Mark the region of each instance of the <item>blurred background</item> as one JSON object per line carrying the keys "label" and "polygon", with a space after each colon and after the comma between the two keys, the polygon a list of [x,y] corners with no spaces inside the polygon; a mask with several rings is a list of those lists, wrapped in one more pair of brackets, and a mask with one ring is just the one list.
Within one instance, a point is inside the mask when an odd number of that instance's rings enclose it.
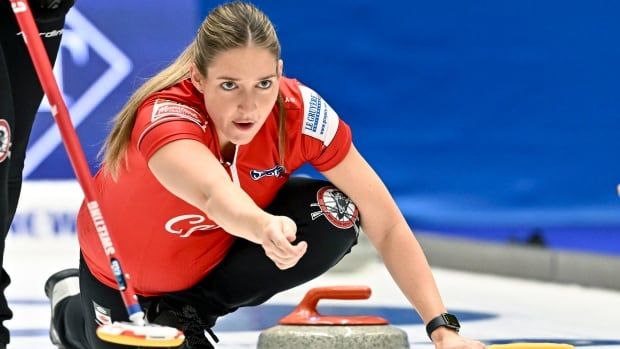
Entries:
{"label": "blurred background", "polygon": [[[620,180],[620,100],[618,82],[620,78],[620,20],[620,2],[611,0],[591,1],[388,1],[253,1],[274,21],[281,41],[285,73],[318,91],[353,129],[354,142],[384,180],[413,228],[428,235],[486,243],[540,246],[552,251],[572,251],[620,257],[620,202],[615,189]],[[114,0],[102,1],[80,0],[68,16],[61,51],[55,70],[93,171],[99,167],[96,156],[110,127],[110,120],[140,83],[174,59],[191,40],[201,21],[216,2],[192,0],[143,2]],[[44,101],[33,130],[25,170],[27,184],[10,234],[14,237],[66,236],[75,234],[75,216],[81,195],[48,107]],[[302,168],[301,174],[317,175],[311,168]]]}

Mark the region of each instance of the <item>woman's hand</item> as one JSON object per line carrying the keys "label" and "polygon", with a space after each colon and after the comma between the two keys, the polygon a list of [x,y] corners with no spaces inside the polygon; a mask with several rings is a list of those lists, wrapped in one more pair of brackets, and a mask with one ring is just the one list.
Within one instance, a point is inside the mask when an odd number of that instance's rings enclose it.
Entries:
{"label": "woman's hand", "polygon": [[276,265],[279,269],[284,270],[295,266],[307,250],[307,243],[303,241],[293,245],[292,243],[296,238],[297,227],[294,221],[285,216],[279,216],[269,215],[262,228],[262,242],[261,244],[266,254]]}
{"label": "woman's hand", "polygon": [[478,341],[474,341],[460,336],[455,332],[449,329],[441,327],[432,332],[431,337],[434,344],[437,349],[484,349],[485,345]]}

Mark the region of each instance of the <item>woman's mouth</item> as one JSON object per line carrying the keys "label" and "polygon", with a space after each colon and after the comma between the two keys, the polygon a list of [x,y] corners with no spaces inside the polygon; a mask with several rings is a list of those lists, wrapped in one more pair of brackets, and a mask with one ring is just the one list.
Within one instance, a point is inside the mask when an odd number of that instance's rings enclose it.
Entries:
{"label": "woman's mouth", "polygon": [[233,121],[233,123],[236,127],[238,129],[244,131],[251,129],[254,124],[254,122],[239,122]]}

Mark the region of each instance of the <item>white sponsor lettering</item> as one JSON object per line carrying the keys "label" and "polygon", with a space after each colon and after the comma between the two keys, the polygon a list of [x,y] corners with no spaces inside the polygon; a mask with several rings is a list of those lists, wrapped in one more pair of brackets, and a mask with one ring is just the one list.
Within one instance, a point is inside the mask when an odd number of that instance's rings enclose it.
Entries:
{"label": "white sponsor lettering", "polygon": [[204,231],[213,230],[219,228],[219,226],[214,224],[200,224],[206,221],[206,217],[201,215],[191,214],[186,215],[182,215],[175,217],[171,219],[166,222],[165,227],[166,231],[170,233],[179,235],[182,238],[187,238],[193,233],[197,231]]}
{"label": "white sponsor lettering", "polygon": [[107,227],[104,221],[99,207],[97,202],[92,201],[87,203],[87,206],[99,237],[105,251],[108,256],[114,254],[115,252]]}
{"label": "white sponsor lettering", "polygon": [[204,124],[200,115],[196,110],[186,105],[166,100],[156,100],[154,104],[152,113],[151,118],[151,122],[154,122],[165,117],[179,117],[187,119],[201,126],[201,128]]}
{"label": "white sponsor lettering", "polygon": [[[41,37],[48,38],[59,36],[61,36],[63,33],[63,29],[57,29],[59,30],[54,30],[47,32],[40,32],[39,34]],[[23,35],[23,31],[22,33],[21,31],[17,33],[18,36]]]}
{"label": "white sponsor lettering", "polygon": [[325,146],[329,146],[335,135],[339,124],[339,117],[335,111],[330,107],[324,99],[313,90],[305,86],[300,86],[304,105],[304,117],[302,125],[302,133],[322,141]]}

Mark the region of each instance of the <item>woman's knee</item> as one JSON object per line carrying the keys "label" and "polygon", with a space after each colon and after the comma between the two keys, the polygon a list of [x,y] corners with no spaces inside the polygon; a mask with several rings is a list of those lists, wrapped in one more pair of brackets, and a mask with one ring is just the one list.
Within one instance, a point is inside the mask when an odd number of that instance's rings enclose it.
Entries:
{"label": "woman's knee", "polygon": [[321,258],[331,266],[334,265],[348,253],[357,242],[360,230],[361,222],[359,211],[354,203],[348,196],[328,182],[323,182],[313,188],[313,199],[309,204],[308,220],[298,222],[298,239],[308,242],[308,258]]}

